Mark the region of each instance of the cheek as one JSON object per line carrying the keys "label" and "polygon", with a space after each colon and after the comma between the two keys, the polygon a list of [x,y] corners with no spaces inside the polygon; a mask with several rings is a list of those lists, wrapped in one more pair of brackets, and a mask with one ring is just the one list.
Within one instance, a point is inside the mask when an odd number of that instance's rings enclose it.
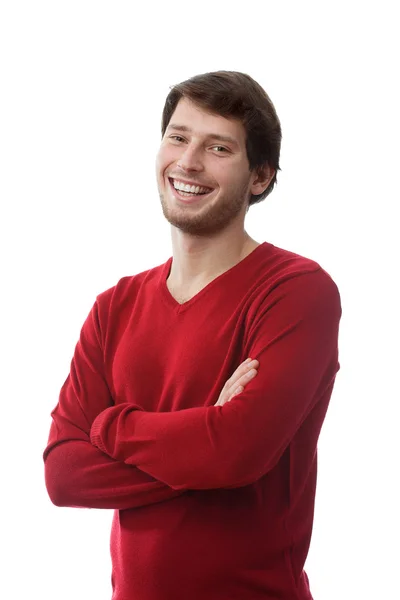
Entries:
{"label": "cheek", "polygon": [[224,164],[218,165],[218,169],[215,173],[215,176],[221,187],[228,189],[236,188],[241,182],[243,176],[240,169],[237,165],[233,164],[228,164]]}
{"label": "cheek", "polygon": [[166,169],[173,163],[177,160],[176,154],[171,149],[164,146],[161,146],[156,157],[156,168],[157,176],[162,178]]}
{"label": "cheek", "polygon": [[163,165],[165,164],[165,160],[164,158],[162,149],[160,149],[157,154],[156,157],[156,171],[158,176],[163,169]]}

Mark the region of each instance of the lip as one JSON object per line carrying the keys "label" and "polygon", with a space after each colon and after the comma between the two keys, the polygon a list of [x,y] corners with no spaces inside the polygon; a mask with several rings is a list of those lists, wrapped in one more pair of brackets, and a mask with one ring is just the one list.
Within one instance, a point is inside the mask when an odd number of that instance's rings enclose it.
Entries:
{"label": "lip", "polygon": [[180,177],[173,177],[169,176],[168,178],[170,181],[175,179],[187,185],[193,186],[205,187],[209,188],[213,191],[214,188],[212,188],[209,186],[201,184],[201,183],[189,181],[184,179]]}
{"label": "lip", "polygon": [[[197,196],[194,196],[190,198],[188,197],[185,198],[179,195],[178,191],[174,188],[173,184],[170,178],[168,178],[168,182],[173,195],[176,199],[183,203],[188,204],[193,204],[199,202],[208,197],[215,191],[211,190],[209,193]],[[179,181],[183,181],[185,180],[181,180]]]}

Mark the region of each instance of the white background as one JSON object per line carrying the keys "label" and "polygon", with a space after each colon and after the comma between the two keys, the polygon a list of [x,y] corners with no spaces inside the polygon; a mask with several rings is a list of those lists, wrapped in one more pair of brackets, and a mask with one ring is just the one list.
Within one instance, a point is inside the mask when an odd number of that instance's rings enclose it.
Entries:
{"label": "white background", "polygon": [[195,74],[221,69],[246,71],[266,89],[277,109],[284,131],[278,188],[260,205],[251,208],[246,221],[250,235],[315,259],[333,276],[341,291],[343,311],[340,339],[341,367],[320,441],[319,477],[314,532],[307,567],[315,600],[399,599],[399,453],[398,449],[399,225],[394,208],[399,202],[399,44],[396,2],[242,2],[185,2],[25,1],[2,1],[0,11],[1,108],[0,112],[1,286],[1,553],[1,596],[9,600],[36,597],[46,600],[110,600],[109,511],[55,508],[44,489],[42,456],[50,424],[50,414],[66,376],[80,328],[98,293],[115,284],[119,278],[165,262],[171,253],[169,227],[162,217],[154,174],[154,160],[160,139],[161,111],[170,86]]}

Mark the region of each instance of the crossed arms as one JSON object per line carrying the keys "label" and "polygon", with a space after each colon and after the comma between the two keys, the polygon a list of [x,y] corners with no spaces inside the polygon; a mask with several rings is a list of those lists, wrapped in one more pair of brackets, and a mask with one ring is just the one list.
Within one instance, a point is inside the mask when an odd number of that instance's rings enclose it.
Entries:
{"label": "crossed arms", "polygon": [[62,506],[81,506],[99,508],[133,508],[171,499],[191,489],[234,488],[249,484],[259,479],[275,466],[299,428],[321,398],[329,399],[338,367],[337,340],[341,311],[339,294],[333,281],[322,270],[296,277],[277,286],[269,295],[264,309],[260,311],[249,332],[249,355],[260,363],[258,374],[242,393],[223,406],[204,406],[172,412],[146,412],[139,406],[126,403],[114,405],[104,377],[103,358],[96,303],[84,324],[71,366],[71,371],[61,391],[59,403],[52,414],[53,419],[48,446],[44,454],[46,483],[50,497],[55,504]]}

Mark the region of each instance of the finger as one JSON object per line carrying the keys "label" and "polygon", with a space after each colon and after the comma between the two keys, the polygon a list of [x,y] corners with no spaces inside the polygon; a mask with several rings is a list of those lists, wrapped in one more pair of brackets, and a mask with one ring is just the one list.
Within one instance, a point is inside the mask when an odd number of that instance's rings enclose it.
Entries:
{"label": "finger", "polygon": [[241,365],[239,366],[238,370],[244,371],[245,372],[250,369],[259,367],[259,361],[255,359],[250,359],[247,363],[247,361]]}
{"label": "finger", "polygon": [[256,360],[252,360],[252,359],[247,362],[241,364],[236,370],[230,379],[232,380],[230,381],[236,380],[247,373],[249,371],[254,368],[258,368],[259,364],[260,363]]}
{"label": "finger", "polygon": [[246,361],[239,366],[233,374],[228,381],[228,385],[226,389],[229,389],[233,387],[236,388],[239,381],[242,377],[247,375],[252,369],[257,369],[259,365],[259,361],[250,359],[250,360]]}
{"label": "finger", "polygon": [[238,386],[235,390],[234,392],[229,400],[230,400],[235,396],[241,393],[242,391],[243,393],[244,387],[242,386]]}
{"label": "finger", "polygon": [[242,392],[243,392],[244,388],[243,386],[237,386],[231,394],[224,397],[224,399],[219,399],[216,405],[218,405],[222,406],[226,403],[230,402],[233,398]]}
{"label": "finger", "polygon": [[244,391],[244,389],[249,382],[257,375],[258,371],[255,369],[251,369],[250,371],[241,377],[231,389],[231,392],[227,401],[229,401],[235,396],[240,393]]}
{"label": "finger", "polygon": [[259,365],[259,361],[249,358],[240,365],[233,374],[226,382],[219,398],[215,406],[222,406],[227,402],[235,395],[242,392],[246,384],[257,374],[257,370]]}

